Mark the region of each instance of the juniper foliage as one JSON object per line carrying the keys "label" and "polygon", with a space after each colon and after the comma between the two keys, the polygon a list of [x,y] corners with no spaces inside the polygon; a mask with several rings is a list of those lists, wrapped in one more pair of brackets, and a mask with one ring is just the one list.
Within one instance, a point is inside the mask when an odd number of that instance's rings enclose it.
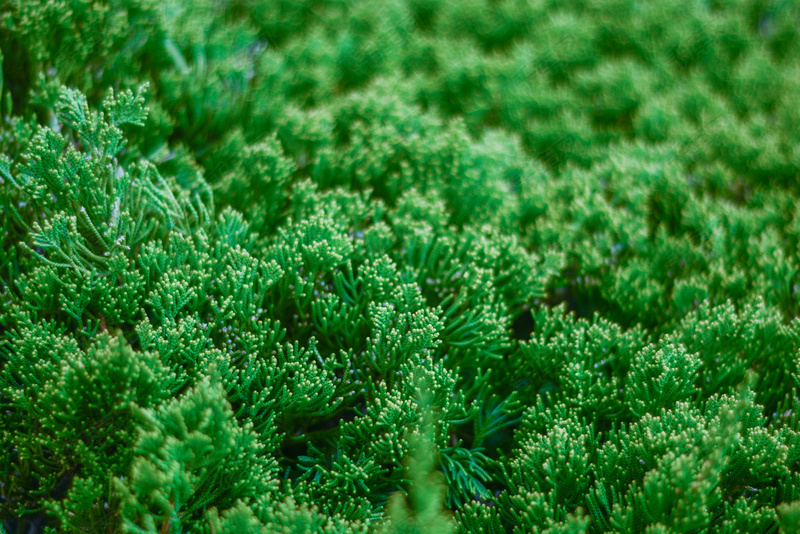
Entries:
{"label": "juniper foliage", "polygon": [[800,532],[800,331],[799,184],[800,5],[793,1],[473,0],[192,0],[0,0],[0,532],[255,533],[557,533]]}

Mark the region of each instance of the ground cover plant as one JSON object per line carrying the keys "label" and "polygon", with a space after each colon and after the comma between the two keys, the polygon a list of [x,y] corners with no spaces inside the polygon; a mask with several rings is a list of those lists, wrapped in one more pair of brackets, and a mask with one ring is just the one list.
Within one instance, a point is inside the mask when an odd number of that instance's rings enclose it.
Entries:
{"label": "ground cover plant", "polygon": [[800,180],[800,3],[778,0],[0,0],[0,532],[16,533],[602,533],[800,533]]}

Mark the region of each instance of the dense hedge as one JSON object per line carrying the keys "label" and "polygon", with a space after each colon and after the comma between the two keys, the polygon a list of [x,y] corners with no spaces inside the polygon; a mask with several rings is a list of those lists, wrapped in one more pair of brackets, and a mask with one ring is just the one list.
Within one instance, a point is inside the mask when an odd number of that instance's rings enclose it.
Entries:
{"label": "dense hedge", "polygon": [[800,532],[800,180],[800,2],[785,0],[0,0],[0,532],[241,533],[245,532],[520,533]]}

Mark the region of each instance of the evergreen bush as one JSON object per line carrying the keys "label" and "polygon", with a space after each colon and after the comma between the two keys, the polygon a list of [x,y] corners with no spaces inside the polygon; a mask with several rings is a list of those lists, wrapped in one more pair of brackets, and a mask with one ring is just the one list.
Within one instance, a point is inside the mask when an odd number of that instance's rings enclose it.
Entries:
{"label": "evergreen bush", "polygon": [[800,524],[800,2],[786,0],[0,0],[0,533],[428,533],[797,533]]}

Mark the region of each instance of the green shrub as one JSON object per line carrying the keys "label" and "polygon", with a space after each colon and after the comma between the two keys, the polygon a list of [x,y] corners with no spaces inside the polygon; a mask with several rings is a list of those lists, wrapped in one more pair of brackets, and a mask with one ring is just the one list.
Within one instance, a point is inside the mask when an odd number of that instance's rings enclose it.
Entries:
{"label": "green shrub", "polygon": [[635,2],[628,0],[512,1],[56,0],[2,0],[0,12],[0,532],[257,533],[800,532],[800,260],[799,171],[800,6],[790,1]]}

